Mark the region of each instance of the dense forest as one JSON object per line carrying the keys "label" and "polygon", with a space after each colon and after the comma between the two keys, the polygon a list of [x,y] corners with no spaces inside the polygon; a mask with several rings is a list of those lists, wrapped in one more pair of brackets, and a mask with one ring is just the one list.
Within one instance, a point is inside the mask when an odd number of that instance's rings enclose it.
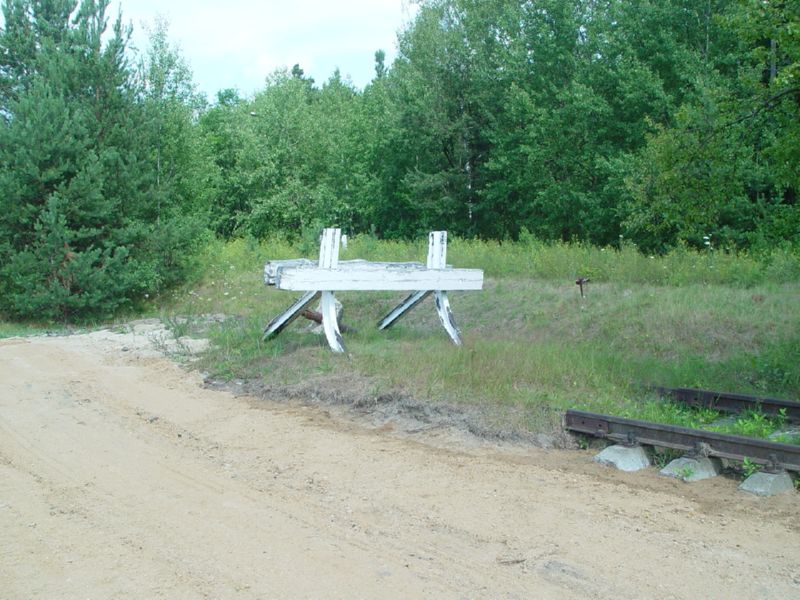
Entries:
{"label": "dense forest", "polygon": [[361,91],[335,71],[324,83],[308,78],[300,65],[265,75],[264,87],[250,98],[228,89],[209,100],[196,92],[189,67],[169,39],[167,23],[156,22],[146,51],[133,52],[124,15],[107,15],[108,0],[2,0],[5,27],[0,31],[0,313],[17,318],[66,319],[106,316],[147,294],[155,295],[185,278],[194,249],[210,236],[297,237],[325,225],[384,238],[413,238],[433,229],[446,229],[459,236],[506,240],[529,234],[541,240],[578,240],[599,245],[633,244],[652,254],[680,246],[758,253],[778,246],[800,250],[800,1],[752,0],[421,0],[415,18],[398,35],[398,56],[391,65],[376,50],[374,79]]}

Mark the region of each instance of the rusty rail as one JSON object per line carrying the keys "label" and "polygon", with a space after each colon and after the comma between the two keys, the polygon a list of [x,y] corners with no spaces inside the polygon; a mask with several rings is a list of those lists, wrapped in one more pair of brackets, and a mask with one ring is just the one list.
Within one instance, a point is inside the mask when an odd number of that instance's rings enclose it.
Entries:
{"label": "rusty rail", "polygon": [[778,443],[764,440],[636,420],[576,410],[567,410],[565,416],[565,429],[628,444],[643,444],[694,452],[704,455],[742,461],[746,459],[765,466],[769,469],[783,469],[800,472],[800,445]]}
{"label": "rusty rail", "polygon": [[800,423],[800,402],[764,397],[689,388],[672,388],[660,386],[653,386],[653,390],[665,397],[689,406],[707,408],[728,413],[738,413],[748,411],[760,412],[765,415],[777,417],[782,416],[789,422]]}

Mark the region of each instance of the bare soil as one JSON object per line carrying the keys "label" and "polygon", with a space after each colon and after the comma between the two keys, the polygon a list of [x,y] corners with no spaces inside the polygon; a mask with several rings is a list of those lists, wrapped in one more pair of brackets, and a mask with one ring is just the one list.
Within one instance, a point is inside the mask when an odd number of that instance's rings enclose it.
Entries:
{"label": "bare soil", "polygon": [[0,339],[0,595],[3,599],[60,598],[483,598],[800,598],[800,494],[764,499],[737,492],[735,480],[720,478],[688,485],[658,476],[654,470],[627,475],[593,463],[589,451],[548,449],[485,438],[454,426],[413,427],[402,414],[352,420],[334,405],[275,401],[205,389],[200,375],[177,366],[160,353],[171,350],[153,333],[133,330],[56,337]]}

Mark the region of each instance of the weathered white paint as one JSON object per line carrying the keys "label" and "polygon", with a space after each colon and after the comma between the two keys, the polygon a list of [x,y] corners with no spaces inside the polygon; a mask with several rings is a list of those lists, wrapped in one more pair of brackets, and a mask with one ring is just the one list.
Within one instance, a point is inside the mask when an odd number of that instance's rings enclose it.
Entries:
{"label": "weathered white paint", "polygon": [[387,267],[382,269],[346,267],[335,269],[297,267],[279,269],[275,284],[278,289],[293,291],[325,290],[332,291],[374,291],[378,290],[397,291],[422,290],[482,290],[483,276],[482,270],[469,269],[425,270]]}
{"label": "weathered white paint", "polygon": [[429,245],[427,261],[427,269],[442,269],[446,268],[447,238],[447,231],[436,231],[429,234]]}
{"label": "weathered white paint", "polygon": [[305,258],[300,259],[275,260],[266,262],[264,269],[264,280],[266,285],[275,285],[275,280],[279,269],[286,267],[311,266],[315,266],[319,263]]}
{"label": "weathered white paint", "polygon": [[447,248],[447,232],[439,231],[430,233],[426,266],[419,263],[380,263],[357,260],[338,262],[341,233],[340,229],[325,229],[320,239],[320,255],[317,264],[307,259],[271,261],[265,265],[264,276],[267,285],[275,285],[278,289],[306,292],[289,309],[270,323],[265,331],[265,338],[277,334],[297,317],[303,309],[321,294],[321,309],[323,326],[328,343],[335,352],[345,352],[336,317],[334,291],[370,291],[375,290],[398,291],[409,290],[413,292],[379,322],[379,329],[388,328],[433,292],[440,321],[456,346],[461,344],[460,333],[456,327],[447,296],[447,290],[481,290],[483,283],[483,271],[476,269],[455,269],[446,264]]}
{"label": "weathered white paint", "polygon": [[460,336],[460,332],[456,325],[451,311],[448,297],[446,292],[437,290],[434,294],[435,303],[440,320],[445,329],[455,345],[460,346],[462,345]]}
{"label": "weathered white paint", "polygon": [[324,331],[329,345],[334,352],[341,353],[345,352],[343,341],[338,326],[336,315],[336,304],[333,292],[327,291],[323,291],[321,301],[322,322]]}
{"label": "weathered white paint", "polygon": [[[451,311],[449,301],[446,290],[467,289],[476,289],[474,288],[438,286],[434,288],[434,301],[440,321],[455,345],[459,346],[462,344],[460,334]],[[433,272],[441,274],[448,271],[442,271],[446,266],[447,242],[447,231],[436,231],[429,234],[429,249],[427,261],[427,267]],[[482,289],[482,271],[480,271],[480,285],[477,289]]]}
{"label": "weathered white paint", "polygon": [[[341,229],[332,229],[328,228],[323,230],[320,249],[319,263],[319,267],[323,269],[336,269],[338,265],[339,248],[341,233]],[[319,289],[326,289],[324,288],[316,288]]]}
{"label": "weathered white paint", "polygon": [[[373,262],[360,259],[352,259],[354,260],[339,261],[338,266],[339,269],[357,270],[366,270],[379,271],[389,269],[395,269],[404,268],[410,270],[425,270],[426,266],[420,262]],[[300,267],[306,268],[311,267],[318,267],[318,262],[305,258],[300,259],[273,260],[266,262],[264,270],[264,280],[266,285],[276,285],[277,276],[279,271],[287,268]]]}

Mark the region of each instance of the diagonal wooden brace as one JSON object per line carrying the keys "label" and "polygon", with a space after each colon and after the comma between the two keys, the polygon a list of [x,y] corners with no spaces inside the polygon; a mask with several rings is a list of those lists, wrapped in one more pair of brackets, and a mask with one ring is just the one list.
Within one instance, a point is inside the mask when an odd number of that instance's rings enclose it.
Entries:
{"label": "diagonal wooden brace", "polygon": [[[383,318],[378,324],[378,328],[382,330],[390,327],[432,293],[434,294],[435,305],[441,322],[454,344],[458,346],[462,344],[459,331],[455,323],[446,290],[424,290],[413,292]],[[446,269],[447,231],[436,231],[429,234],[429,243],[426,270],[441,272]]]}
{"label": "diagonal wooden brace", "polygon": [[272,320],[266,327],[262,338],[266,340],[277,335],[297,318],[305,308],[320,296],[320,292],[308,291],[285,311]]}
{"label": "diagonal wooden brace", "polygon": [[386,330],[399,320],[404,315],[415,307],[432,293],[432,289],[413,292],[408,296],[385,316],[378,324],[378,330]]}

